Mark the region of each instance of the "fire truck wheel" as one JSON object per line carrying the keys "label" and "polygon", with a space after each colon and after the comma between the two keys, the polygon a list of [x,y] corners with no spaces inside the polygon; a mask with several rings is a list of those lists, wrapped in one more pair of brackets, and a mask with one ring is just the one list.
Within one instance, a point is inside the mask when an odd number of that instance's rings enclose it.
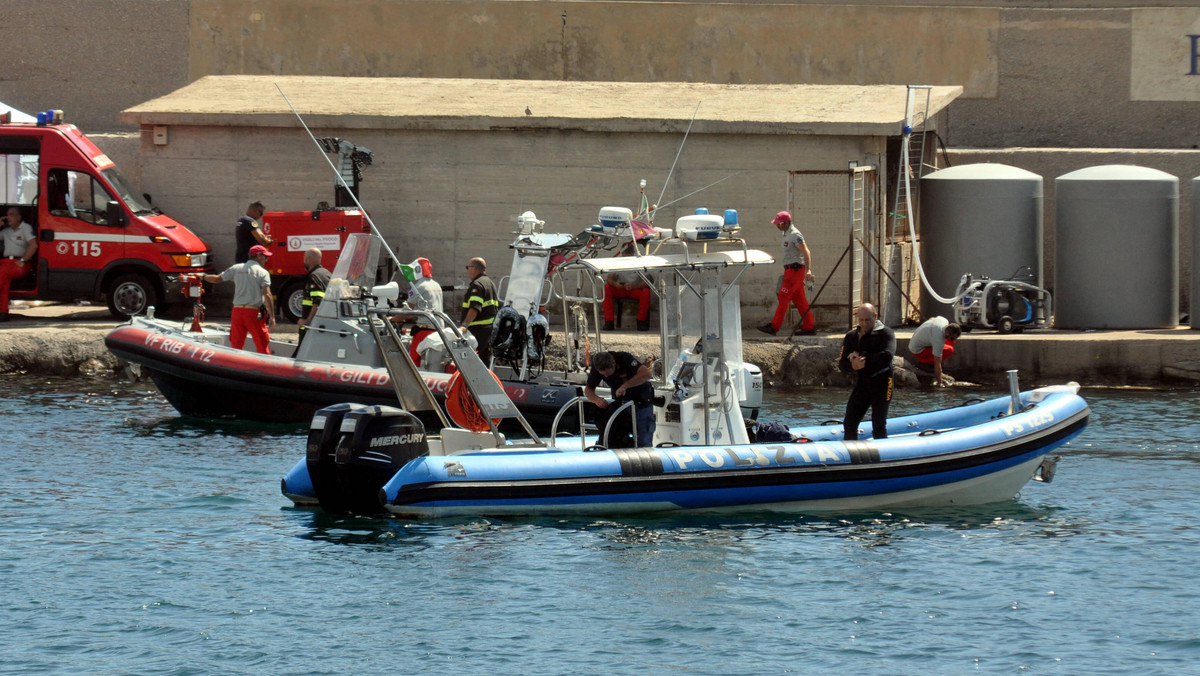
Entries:
{"label": "fire truck wheel", "polygon": [[279,302],[280,309],[284,318],[293,324],[303,315],[304,309],[302,303],[304,299],[304,286],[302,281],[297,281],[289,284],[285,287],[280,295]]}
{"label": "fire truck wheel", "polygon": [[160,294],[154,282],[144,275],[133,273],[119,276],[109,285],[106,295],[109,311],[114,317],[121,318],[134,315],[144,314],[147,307],[152,305],[159,309],[162,305]]}

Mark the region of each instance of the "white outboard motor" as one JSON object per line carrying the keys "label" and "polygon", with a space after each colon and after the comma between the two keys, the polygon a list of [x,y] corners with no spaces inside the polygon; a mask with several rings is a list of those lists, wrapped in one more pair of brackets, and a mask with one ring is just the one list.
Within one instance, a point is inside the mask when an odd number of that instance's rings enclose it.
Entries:
{"label": "white outboard motor", "polygon": [[748,420],[757,420],[763,399],[763,378],[762,371],[757,365],[743,362],[741,372],[744,397],[741,402],[743,417]]}

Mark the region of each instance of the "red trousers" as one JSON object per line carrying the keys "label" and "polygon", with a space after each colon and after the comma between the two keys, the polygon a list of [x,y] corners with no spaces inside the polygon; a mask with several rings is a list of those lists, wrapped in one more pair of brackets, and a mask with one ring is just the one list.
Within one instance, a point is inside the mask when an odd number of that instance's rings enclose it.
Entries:
{"label": "red trousers", "polygon": [[615,300],[629,298],[636,299],[638,303],[637,320],[642,321],[648,321],[651,296],[651,289],[646,287],[630,290],[621,289],[610,284],[605,284],[605,296],[603,302],[603,315],[605,321],[613,321],[615,317]]}
{"label": "red trousers", "polygon": [[260,318],[260,310],[256,308],[234,307],[231,314],[231,322],[230,345],[236,349],[243,349],[248,333],[252,339],[258,352],[262,354],[270,354],[269,345],[270,338],[267,321]]}
{"label": "red trousers", "polygon": [[[918,363],[929,364],[934,364],[934,357],[932,347],[928,347],[915,354]],[[954,343],[951,341],[945,341],[943,346],[942,359],[943,363],[949,359],[954,354]]]}
{"label": "red trousers", "polygon": [[16,260],[5,258],[0,261],[0,313],[7,313],[9,310],[9,300],[11,281],[25,276],[29,270],[29,264]]}
{"label": "red trousers", "polygon": [[806,294],[805,286],[807,267],[800,267],[799,269],[785,268],[783,280],[777,295],[777,308],[771,323],[772,328],[777,331],[781,328],[788,306],[789,302],[794,304],[800,314],[802,322],[801,330],[810,331],[815,329],[815,318],[810,310]]}

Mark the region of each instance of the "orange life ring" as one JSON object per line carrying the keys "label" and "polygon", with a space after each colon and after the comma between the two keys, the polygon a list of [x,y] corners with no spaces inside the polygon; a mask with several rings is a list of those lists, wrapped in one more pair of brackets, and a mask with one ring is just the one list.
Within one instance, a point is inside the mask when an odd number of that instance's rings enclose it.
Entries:
{"label": "orange life ring", "polygon": [[[456,371],[451,378],[447,387],[446,402],[447,412],[452,420],[460,427],[477,432],[485,432],[490,430],[487,420],[480,408],[463,381],[460,373]],[[498,384],[502,384],[498,377],[489,370],[491,374]],[[492,423],[497,425],[501,422],[501,418],[493,418]]]}

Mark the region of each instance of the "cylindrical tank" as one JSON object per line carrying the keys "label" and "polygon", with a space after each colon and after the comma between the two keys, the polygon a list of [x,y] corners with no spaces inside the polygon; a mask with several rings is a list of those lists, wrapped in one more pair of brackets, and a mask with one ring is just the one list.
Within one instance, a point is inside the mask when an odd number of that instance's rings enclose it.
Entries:
{"label": "cylindrical tank", "polygon": [[[939,296],[953,297],[963,275],[971,274],[973,278],[1016,279],[1042,286],[1043,180],[1041,176],[1017,167],[992,163],[979,163],[941,169],[922,178],[920,200],[920,258],[930,284]],[[921,294],[921,312],[924,317],[940,315],[954,321],[953,306],[937,302],[922,285]]]}
{"label": "cylindrical tank", "polygon": [[1192,248],[1191,253],[1189,319],[1190,329],[1200,329],[1200,176],[1192,179]]}
{"label": "cylindrical tank", "polygon": [[1126,165],[1103,165],[1071,172],[1055,179],[1056,200],[1054,314],[1055,327],[1071,329],[1130,329],[1173,328],[1178,325],[1178,222],[1179,178],[1155,169]]}

